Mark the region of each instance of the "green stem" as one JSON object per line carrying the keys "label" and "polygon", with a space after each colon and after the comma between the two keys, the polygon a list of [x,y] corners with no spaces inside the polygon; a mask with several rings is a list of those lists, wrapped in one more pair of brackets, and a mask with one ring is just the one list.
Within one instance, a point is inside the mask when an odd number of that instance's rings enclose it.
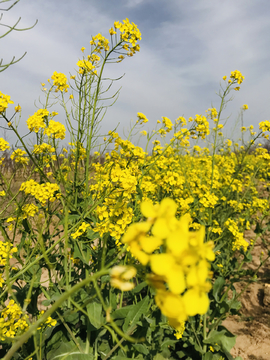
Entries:
{"label": "green stem", "polygon": [[[50,308],[44,313],[40,319],[36,321],[33,325],[31,325],[27,332],[24,333],[20,338],[11,348],[2,360],[11,360],[16,351],[19,350],[22,345],[37,331],[38,327],[46,321],[48,317],[52,315],[61,305],[65,301],[74,294],[89,283],[91,282],[95,283],[97,278],[98,278],[109,273],[109,270],[101,270],[88,278],[75,285],[69,290],[62,294]],[[133,340],[134,343],[134,339]]]}
{"label": "green stem", "polygon": [[[207,322],[207,313],[203,315],[203,339],[206,340],[207,336],[207,328],[206,330]],[[203,346],[203,352],[206,353],[207,347],[207,346],[205,343]]]}

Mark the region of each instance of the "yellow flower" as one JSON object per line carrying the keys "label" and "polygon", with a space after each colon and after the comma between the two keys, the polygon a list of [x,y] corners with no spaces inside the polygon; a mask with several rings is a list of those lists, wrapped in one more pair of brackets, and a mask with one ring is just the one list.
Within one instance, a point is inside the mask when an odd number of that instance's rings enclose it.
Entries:
{"label": "yellow flower", "polygon": [[67,92],[67,90],[69,87],[69,85],[67,83],[67,79],[66,75],[62,73],[58,73],[55,71],[51,77],[52,80],[54,80],[53,82],[53,86],[56,86],[56,88],[55,92],[58,92],[60,90],[62,93],[63,91]]}
{"label": "yellow flower", "polygon": [[185,329],[185,321],[181,321],[181,322],[174,324],[171,323],[173,322],[169,320],[171,326],[173,326],[176,330],[175,334],[173,335],[175,336],[177,340],[181,339]]}
{"label": "yellow flower", "polygon": [[183,301],[186,312],[189,316],[195,316],[196,314],[200,314],[202,315],[206,313],[208,309],[209,305],[209,299],[206,293],[198,290],[194,288],[195,289],[189,289],[183,296]]}
{"label": "yellow flower", "polygon": [[49,111],[45,109],[39,109],[36,113],[28,118],[27,123],[28,128],[31,132],[33,131],[37,133],[38,133],[39,129],[41,128],[45,128],[46,126],[44,120],[44,118],[48,116],[49,115]]}
{"label": "yellow flower", "polygon": [[29,159],[23,156],[27,154],[24,150],[18,149],[16,150],[11,154],[10,158],[13,160],[15,160],[16,163],[24,164],[28,164],[29,160]]}
{"label": "yellow flower", "polygon": [[14,104],[14,102],[10,100],[10,96],[3,94],[0,90],[0,114],[5,112],[8,107],[8,104]]}
{"label": "yellow flower", "polygon": [[127,281],[135,277],[137,272],[135,268],[130,266],[125,266],[117,265],[119,266],[114,266],[111,270],[110,274],[111,278],[110,282],[112,286],[119,289],[123,291],[129,291],[133,289],[135,285],[134,284],[134,283]]}
{"label": "yellow flower", "polygon": [[56,139],[65,139],[65,134],[66,130],[64,125],[59,122],[53,121],[55,120],[50,120],[49,125],[44,131],[44,134],[48,135],[46,136],[51,136],[51,135]]}
{"label": "yellow flower", "polygon": [[80,71],[79,72],[81,73],[93,71],[95,68],[95,67],[92,63],[87,60],[79,60],[76,65],[80,68]]}
{"label": "yellow flower", "polygon": [[238,84],[241,84],[245,78],[241,73],[240,71],[236,70],[234,71],[232,71],[230,77],[231,79],[236,80]]}
{"label": "yellow flower", "polygon": [[109,33],[112,37],[112,35],[116,34],[116,31],[112,28],[109,29]]}
{"label": "yellow flower", "polygon": [[10,149],[9,143],[2,138],[0,138],[0,151],[4,151],[8,149]]}
{"label": "yellow flower", "polygon": [[137,114],[138,118],[138,122],[145,123],[149,122],[148,121],[148,120],[144,114],[139,112]]}

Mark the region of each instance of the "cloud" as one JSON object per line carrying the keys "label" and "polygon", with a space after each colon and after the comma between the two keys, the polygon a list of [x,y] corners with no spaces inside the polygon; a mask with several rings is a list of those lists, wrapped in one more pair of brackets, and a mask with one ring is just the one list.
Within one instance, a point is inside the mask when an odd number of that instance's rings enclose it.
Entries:
{"label": "cloud", "polygon": [[38,18],[38,25],[33,29],[26,32],[13,32],[6,38],[1,40],[1,55],[8,59],[13,55],[20,56],[27,50],[27,55],[23,60],[7,71],[0,74],[1,91],[8,93],[23,106],[23,122],[35,110],[34,101],[40,94],[40,83],[49,78],[54,71],[72,73],[81,54],[80,50],[81,46],[86,46],[86,53],[90,51],[91,36],[100,32],[106,36],[114,21],[127,18],[137,24],[142,34],[141,51],[132,58],[125,59],[122,63],[108,65],[106,72],[107,77],[117,77],[126,74],[114,87],[123,86],[117,103],[105,115],[103,128],[107,131],[119,121],[126,126],[131,118],[135,119],[138,111],[145,113],[149,119],[149,129],[162,116],[167,116],[173,120],[180,115],[193,116],[197,113],[202,113],[212,104],[218,107],[220,99],[215,95],[223,75],[229,75],[232,70],[238,69],[247,77],[239,93],[234,92],[235,100],[229,104],[224,117],[232,113],[231,121],[237,117],[239,107],[246,103],[250,106],[245,115],[245,121],[256,124],[269,116],[269,74],[268,70],[270,53],[269,40],[270,25],[269,21],[270,5],[269,0],[261,0],[257,2],[250,0],[229,0],[225,2],[208,0],[189,1],[169,0],[117,0],[106,1],[94,0],[90,2],[85,0],[47,1],[25,0],[20,2],[9,12],[4,15],[5,23],[13,24],[21,15],[21,26],[30,26]]}

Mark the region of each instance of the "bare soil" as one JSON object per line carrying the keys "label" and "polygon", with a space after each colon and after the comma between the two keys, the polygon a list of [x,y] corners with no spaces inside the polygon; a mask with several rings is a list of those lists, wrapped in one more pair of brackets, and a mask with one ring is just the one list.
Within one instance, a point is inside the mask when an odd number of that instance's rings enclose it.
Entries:
{"label": "bare soil", "polygon": [[[231,316],[223,322],[224,326],[235,335],[237,335],[236,344],[231,352],[232,357],[241,356],[243,360],[270,360],[270,259],[268,259],[264,266],[260,269],[257,275],[259,280],[255,283],[252,283],[242,295],[241,298],[242,307],[240,311],[241,316]],[[264,254],[262,258],[266,258],[270,243],[269,234],[266,235],[263,242],[259,237],[252,252],[252,261],[247,268],[257,269],[260,264],[260,257],[263,250]],[[240,292],[246,284],[240,282],[234,285],[237,291]],[[254,234],[251,230],[246,233],[245,239],[254,238]]]}

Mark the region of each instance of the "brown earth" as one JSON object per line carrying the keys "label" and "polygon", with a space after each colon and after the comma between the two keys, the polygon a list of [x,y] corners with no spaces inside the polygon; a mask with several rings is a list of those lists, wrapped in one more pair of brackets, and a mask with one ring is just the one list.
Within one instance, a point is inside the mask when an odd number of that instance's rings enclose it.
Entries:
{"label": "brown earth", "polygon": [[[242,294],[241,299],[242,307],[240,311],[241,316],[231,316],[222,323],[227,329],[237,336],[235,345],[231,352],[232,357],[241,356],[243,360],[270,360],[270,259],[268,259],[262,268],[258,271],[258,281],[249,285],[246,291]],[[264,252],[263,258],[266,258],[270,243],[268,233],[263,242],[260,237],[257,241],[252,252],[252,261],[247,268],[257,269],[260,264],[260,259],[262,251]],[[244,288],[245,284],[240,282],[234,285],[238,293]],[[254,238],[254,231],[247,231],[246,238]]]}

